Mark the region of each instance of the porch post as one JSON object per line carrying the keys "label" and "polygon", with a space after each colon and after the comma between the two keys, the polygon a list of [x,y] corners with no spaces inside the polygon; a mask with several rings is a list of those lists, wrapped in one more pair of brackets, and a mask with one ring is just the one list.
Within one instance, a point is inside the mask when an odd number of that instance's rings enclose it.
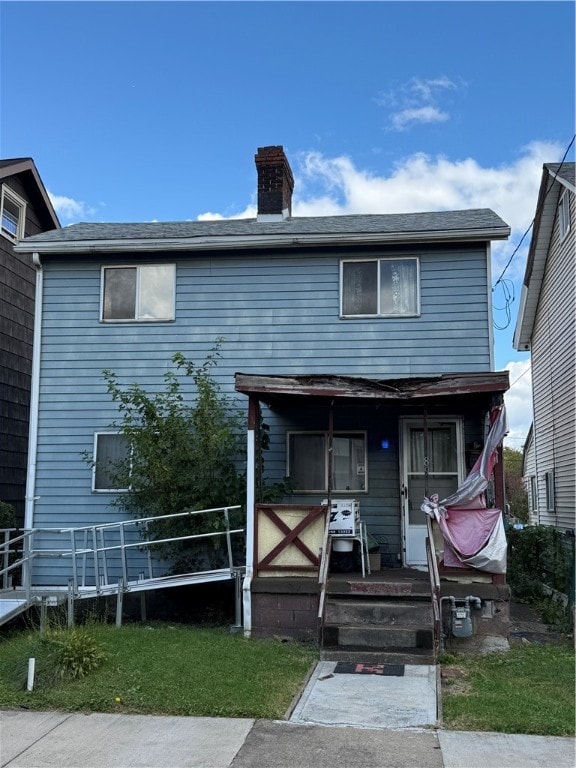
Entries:
{"label": "porch post", "polygon": [[243,597],[244,631],[245,636],[250,636],[252,623],[251,608],[251,583],[254,575],[255,511],[256,456],[256,432],[259,422],[259,401],[252,394],[249,398],[247,435],[247,462],[246,517],[246,573],[243,585]]}
{"label": "porch post", "polygon": [[328,509],[331,510],[332,496],[333,457],[333,445],[334,423],[334,417],[333,402],[331,402],[329,412],[328,446],[328,467],[327,490]]}

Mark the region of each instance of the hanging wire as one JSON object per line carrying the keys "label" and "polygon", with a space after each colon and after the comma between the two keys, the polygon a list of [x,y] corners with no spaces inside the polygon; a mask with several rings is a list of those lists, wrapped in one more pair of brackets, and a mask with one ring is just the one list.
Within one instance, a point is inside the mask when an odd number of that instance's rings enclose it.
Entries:
{"label": "hanging wire", "polygon": [[[503,269],[499,277],[494,284],[492,289],[492,293],[496,292],[496,288],[500,285],[503,293],[504,301],[504,307],[494,307],[495,310],[505,312],[505,325],[500,325],[494,320],[493,325],[496,330],[504,330],[508,328],[511,322],[511,307],[515,299],[513,282],[508,279],[504,279],[505,274],[526,237],[533,228],[539,209],[537,209],[536,213],[529,226],[522,236]],[[559,174],[563,166],[567,156],[576,139],[575,133],[565,151],[556,173]],[[541,202],[541,207],[551,191],[553,184],[550,184]]]}

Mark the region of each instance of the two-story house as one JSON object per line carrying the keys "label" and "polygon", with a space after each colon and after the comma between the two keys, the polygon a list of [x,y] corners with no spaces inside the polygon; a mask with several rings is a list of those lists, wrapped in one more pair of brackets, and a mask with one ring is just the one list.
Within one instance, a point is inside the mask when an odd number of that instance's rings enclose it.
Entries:
{"label": "two-story house", "polygon": [[16,253],[14,247],[23,238],[59,228],[59,221],[32,158],[0,159],[0,500],[12,505],[16,513],[16,522],[23,525],[24,515],[33,337],[36,269],[29,253]]}
{"label": "two-story house", "polygon": [[[17,249],[34,257],[39,285],[33,391],[33,420],[26,527],[88,526],[119,518],[110,503],[116,492],[82,460],[82,452],[95,452],[97,461],[113,454],[118,446],[110,426],[119,413],[107,392],[101,370],[113,369],[122,385],[136,381],[152,390],[159,387],[174,352],[202,362],[218,336],[224,339],[215,375],[224,392],[236,397],[249,418],[249,441],[254,439],[259,409],[270,426],[270,449],[266,458],[267,479],[274,482],[289,476],[295,492],[284,502],[311,509],[326,500],[356,499],[368,531],[378,543],[383,567],[425,566],[426,521],[420,505],[426,492],[447,496],[462,482],[485,441],[491,409],[501,404],[508,385],[508,373],[494,371],[490,282],[490,243],[509,237],[509,227],[490,209],[404,214],[292,217],[293,176],[282,147],[264,147],[257,151],[258,213],[255,219],[192,222],[120,224],[83,223],[28,238]],[[258,581],[271,567],[258,544],[254,467],[249,449],[247,570],[254,578],[245,602],[253,628],[264,627],[267,608],[258,609]],[[63,562],[37,563],[37,584],[66,584]],[[501,477],[495,484],[496,505],[503,506]]]}
{"label": "two-story house", "polygon": [[524,476],[527,487],[531,522],[554,526],[563,531],[572,531],[576,527],[575,510],[576,488],[576,397],[575,392],[576,370],[576,199],[575,162],[544,164],[514,340],[514,347],[520,351],[531,351],[533,423],[525,445]]}

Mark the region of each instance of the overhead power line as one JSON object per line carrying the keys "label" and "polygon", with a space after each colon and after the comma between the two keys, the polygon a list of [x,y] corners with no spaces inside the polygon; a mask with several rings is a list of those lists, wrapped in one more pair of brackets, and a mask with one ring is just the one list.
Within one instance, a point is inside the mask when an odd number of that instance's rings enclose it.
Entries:
{"label": "overhead power line", "polygon": [[[526,237],[532,229],[539,211],[538,208],[534,217],[509,258],[500,275],[492,287],[492,294],[501,283],[505,302],[504,307],[495,307],[496,310],[505,312],[506,321],[504,325],[498,325],[494,320],[493,324],[496,330],[505,330],[510,325],[511,319],[511,306],[515,300],[513,283],[509,280],[504,280],[504,276]],[[565,151],[557,171],[560,172],[568,154],[576,139],[575,133]],[[552,188],[551,184],[543,197],[541,205],[543,205]]]}

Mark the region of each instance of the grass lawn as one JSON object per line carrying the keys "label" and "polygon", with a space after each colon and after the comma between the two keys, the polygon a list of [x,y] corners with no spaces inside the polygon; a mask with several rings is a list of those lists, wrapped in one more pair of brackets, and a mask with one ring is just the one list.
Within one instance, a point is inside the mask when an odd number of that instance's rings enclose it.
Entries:
{"label": "grass lawn", "polygon": [[[308,645],[270,640],[245,639],[241,634],[230,634],[227,628],[211,628],[161,624],[115,626],[95,623],[87,626],[87,632],[104,654],[104,659],[99,667],[81,678],[55,681],[49,673],[50,661],[36,631],[19,632],[0,642],[0,707],[11,708],[23,706],[32,709],[210,716],[282,718],[318,656],[317,648]],[[37,657],[38,684],[32,692],[25,691],[27,665],[29,656]]]}
{"label": "grass lawn", "polygon": [[516,646],[506,653],[498,653],[480,657],[458,657],[443,666],[444,681],[443,688],[443,716],[445,728],[461,730],[473,730],[561,736],[573,736],[575,731],[575,676],[574,649],[572,644]]}

